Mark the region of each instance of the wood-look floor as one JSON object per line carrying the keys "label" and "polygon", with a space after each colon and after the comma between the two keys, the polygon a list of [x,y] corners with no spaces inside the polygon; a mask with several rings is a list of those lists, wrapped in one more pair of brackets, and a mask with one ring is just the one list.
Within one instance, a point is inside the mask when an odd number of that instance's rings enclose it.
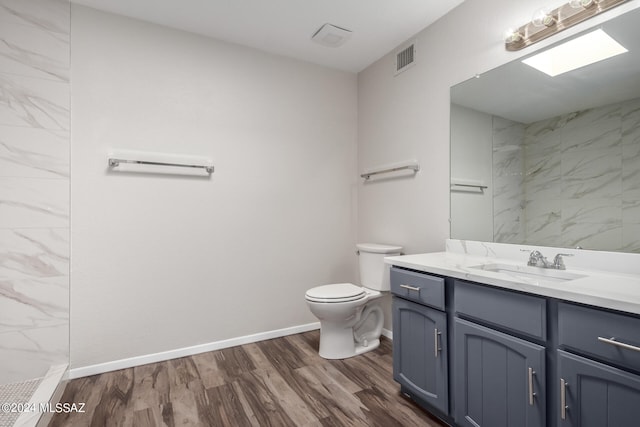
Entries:
{"label": "wood-look floor", "polygon": [[128,369],[73,380],[66,387],[61,402],[86,403],[85,413],[56,414],[48,426],[52,427],[65,426],[294,426],[418,426],[439,427],[443,425],[401,394],[398,385],[392,378],[392,357],[391,342],[385,338],[378,349],[349,359],[328,361],[318,356],[319,330],[304,333]]}

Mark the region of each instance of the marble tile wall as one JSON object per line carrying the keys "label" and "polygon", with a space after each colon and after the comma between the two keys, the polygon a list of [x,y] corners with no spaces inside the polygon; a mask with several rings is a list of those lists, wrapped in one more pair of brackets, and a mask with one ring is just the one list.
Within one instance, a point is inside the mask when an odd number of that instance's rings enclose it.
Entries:
{"label": "marble tile wall", "polygon": [[505,243],[520,243],[524,241],[525,224],[524,211],[524,124],[494,116],[492,121],[493,133],[493,162],[492,175],[494,191],[493,195],[494,241]]}
{"label": "marble tile wall", "polygon": [[[515,123],[499,118],[494,118],[494,209],[502,227],[494,226],[494,241],[504,243],[517,241],[533,245],[569,247],[615,251],[640,252],[640,98],[616,104],[572,113],[525,125]],[[523,234],[523,239],[515,240],[511,239],[518,232]],[[514,218],[520,219],[521,229],[515,226]],[[523,187],[524,193],[516,192]],[[520,164],[522,174],[518,174]]]}
{"label": "marble tile wall", "polygon": [[68,363],[69,303],[69,266],[70,146],[69,142],[70,110],[69,59],[70,5],[68,0],[0,0],[0,384],[23,381],[44,376],[50,366]]}

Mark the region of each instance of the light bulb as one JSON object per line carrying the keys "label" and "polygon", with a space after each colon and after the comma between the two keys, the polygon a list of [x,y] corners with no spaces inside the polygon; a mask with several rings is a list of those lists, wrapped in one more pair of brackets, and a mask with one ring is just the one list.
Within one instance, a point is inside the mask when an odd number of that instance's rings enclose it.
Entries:
{"label": "light bulb", "polygon": [[521,41],[523,37],[521,33],[517,30],[511,28],[507,30],[506,30],[504,34],[504,38],[506,43],[513,43]]}
{"label": "light bulb", "polygon": [[569,2],[569,6],[573,8],[579,9],[582,8],[587,8],[597,3],[597,1],[595,0],[570,0]]}
{"label": "light bulb", "polygon": [[533,16],[531,21],[534,26],[548,26],[546,27],[552,26],[555,22],[554,16],[550,15],[549,10],[543,8],[536,11]]}

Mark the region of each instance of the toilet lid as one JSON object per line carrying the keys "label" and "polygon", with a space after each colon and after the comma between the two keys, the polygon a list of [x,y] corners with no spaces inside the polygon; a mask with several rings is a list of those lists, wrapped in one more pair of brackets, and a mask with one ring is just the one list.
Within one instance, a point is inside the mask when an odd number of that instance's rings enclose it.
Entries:
{"label": "toilet lid", "polygon": [[366,292],[363,287],[356,286],[350,283],[342,283],[338,284],[334,284],[319,286],[308,290],[305,296],[307,300],[318,302],[325,302],[332,303],[354,301],[362,298],[366,296]]}

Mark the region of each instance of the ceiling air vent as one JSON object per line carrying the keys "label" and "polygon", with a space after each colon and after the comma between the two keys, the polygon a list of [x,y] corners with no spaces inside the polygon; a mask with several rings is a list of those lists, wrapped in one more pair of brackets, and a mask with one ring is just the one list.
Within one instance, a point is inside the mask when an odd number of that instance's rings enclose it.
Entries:
{"label": "ceiling air vent", "polygon": [[332,24],[326,23],[313,34],[311,38],[315,42],[328,47],[339,47],[348,41],[352,35],[352,31]]}
{"label": "ceiling air vent", "polygon": [[402,72],[414,65],[415,61],[415,41],[408,46],[397,52],[396,53],[396,65],[395,76]]}

